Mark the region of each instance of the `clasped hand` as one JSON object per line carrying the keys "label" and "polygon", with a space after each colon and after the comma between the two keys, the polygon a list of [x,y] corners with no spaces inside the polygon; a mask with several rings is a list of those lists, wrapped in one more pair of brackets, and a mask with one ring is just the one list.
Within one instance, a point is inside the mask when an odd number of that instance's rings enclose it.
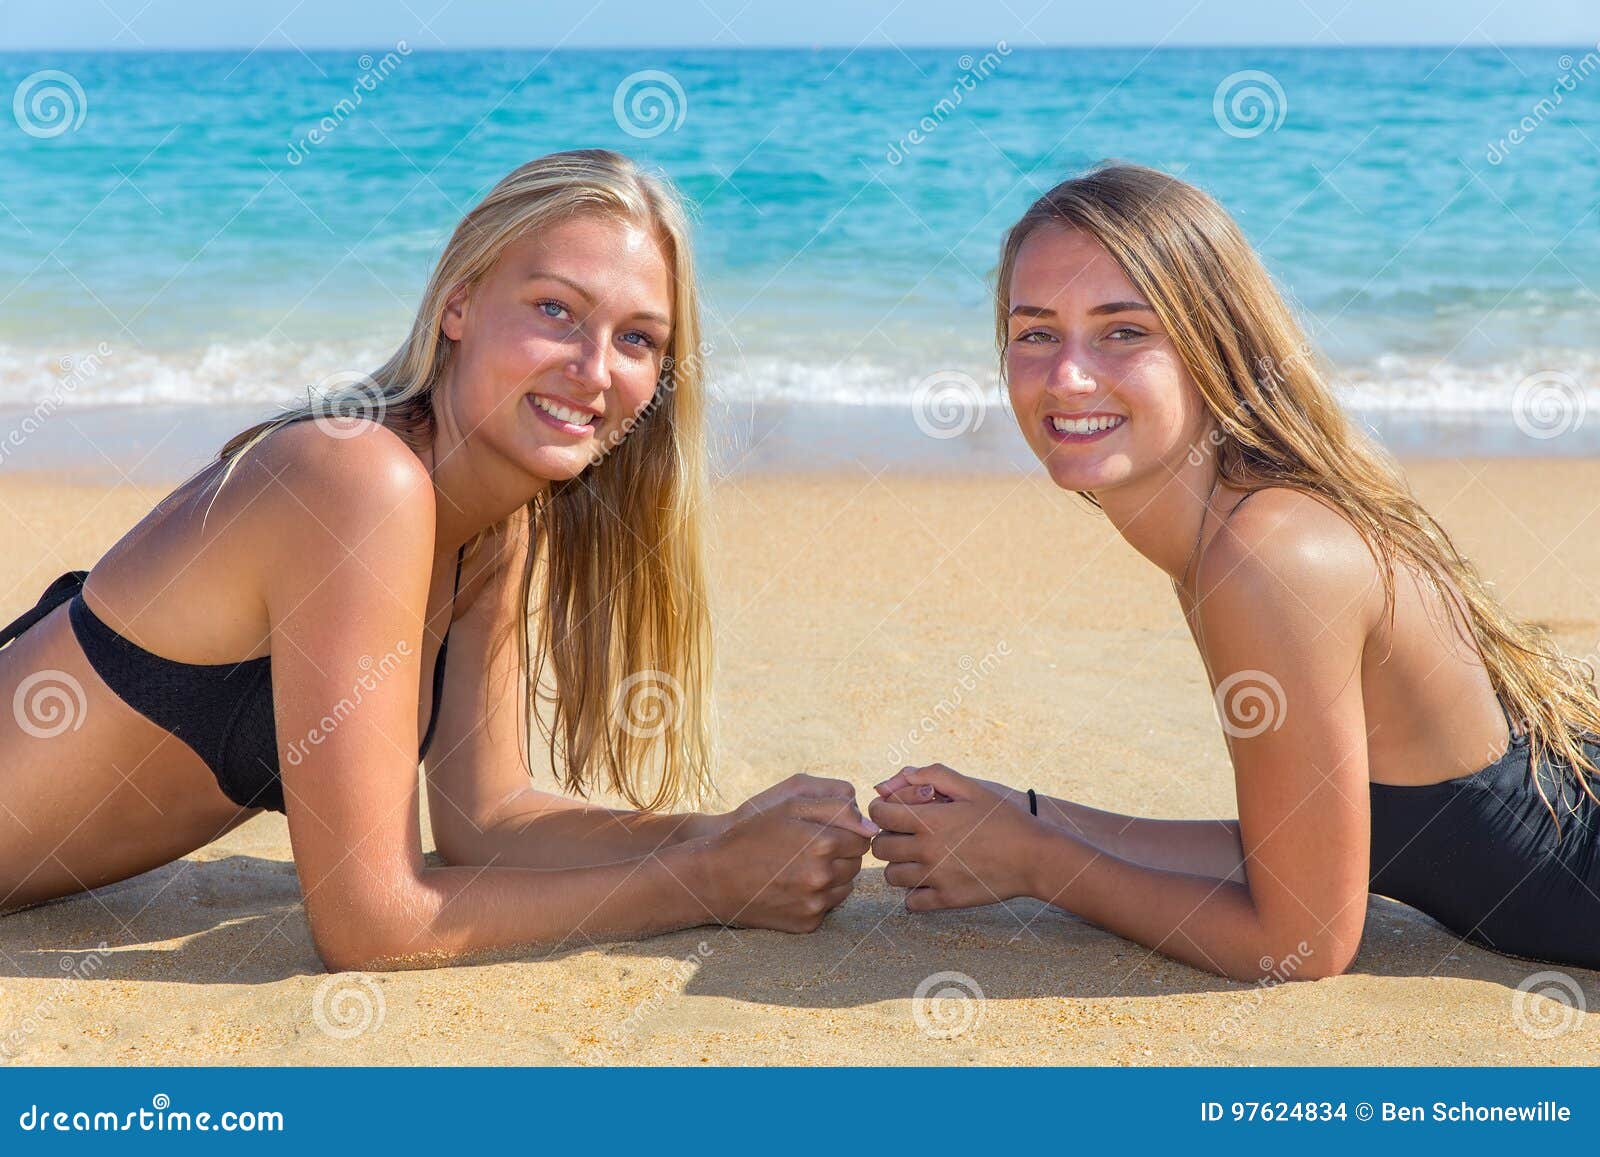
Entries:
{"label": "clasped hand", "polygon": [[719,862],[708,889],[719,923],[809,933],[850,894],[867,850],[886,863],[885,880],[907,890],[905,904],[910,911],[977,906],[1030,894],[1028,838],[1039,830],[1023,795],[1001,785],[965,776],[942,764],[905,768],[875,788],[877,795],[863,818],[855,803],[855,788],[846,781],[797,774],[757,795],[717,821],[720,829],[714,840]]}
{"label": "clasped hand", "polygon": [[872,854],[886,862],[885,881],[907,889],[906,909],[918,911],[986,905],[1029,894],[1035,890],[1029,874],[1031,837],[1041,829],[1029,811],[1026,795],[999,784],[964,776],[943,764],[906,768],[874,788],[879,796],[869,807],[869,816],[882,830],[872,839]]}

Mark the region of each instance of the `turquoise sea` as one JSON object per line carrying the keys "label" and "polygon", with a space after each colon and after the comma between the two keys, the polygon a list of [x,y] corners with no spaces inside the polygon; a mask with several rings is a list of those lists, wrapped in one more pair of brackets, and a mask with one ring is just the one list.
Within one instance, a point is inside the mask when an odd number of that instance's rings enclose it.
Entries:
{"label": "turquoise sea", "polygon": [[[1236,214],[1339,368],[1339,390],[1353,408],[1386,421],[1506,420],[1521,382],[1550,382],[1588,407],[1600,373],[1600,48],[1210,49],[890,49],[427,52],[402,44],[355,52],[0,54],[0,91],[13,97],[0,129],[0,406],[183,403],[270,405],[291,399],[327,373],[374,367],[400,339],[432,262],[459,216],[509,168],[546,151],[583,145],[616,147],[668,172],[694,204],[719,392],[734,401],[903,405],[931,374],[958,373],[992,389],[988,287],[1002,230],[1050,183],[1106,157],[1158,165],[1204,185]],[[64,373],[87,358],[93,367],[63,392]]]}

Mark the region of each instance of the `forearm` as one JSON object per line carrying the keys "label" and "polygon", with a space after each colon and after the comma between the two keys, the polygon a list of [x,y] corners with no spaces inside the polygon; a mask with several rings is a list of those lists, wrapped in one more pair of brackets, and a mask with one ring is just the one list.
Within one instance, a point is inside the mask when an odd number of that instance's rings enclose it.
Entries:
{"label": "forearm", "polygon": [[632,860],[689,841],[715,834],[720,829],[721,817],[697,813],[665,814],[610,809],[594,805],[575,803],[552,806],[533,800],[508,804],[485,827],[439,839],[441,854],[454,865],[539,868],[586,867]]}
{"label": "forearm", "polygon": [[1037,795],[1038,816],[1067,834],[1073,835],[1099,849],[1139,865],[1199,875],[1244,884],[1246,880],[1237,820],[1163,820],[1129,816],[1088,807],[1072,801]]}
{"label": "forearm", "polygon": [[377,970],[437,967],[495,951],[637,938],[719,921],[705,843],[679,845],[632,861],[589,867],[424,867],[394,893],[384,912],[353,917],[347,924],[362,928],[357,942],[334,948],[319,941],[319,950],[331,968]]}
{"label": "forearm", "polygon": [[1202,969],[1236,979],[1254,981],[1269,975],[1284,980],[1285,961],[1297,962],[1290,971],[1305,977],[1324,973],[1298,963],[1315,954],[1300,930],[1289,933],[1268,926],[1261,918],[1246,884],[1186,872],[1143,865],[1102,850],[1064,831],[1047,829],[1024,852],[1034,866],[1029,895],[1077,914],[1103,928]]}

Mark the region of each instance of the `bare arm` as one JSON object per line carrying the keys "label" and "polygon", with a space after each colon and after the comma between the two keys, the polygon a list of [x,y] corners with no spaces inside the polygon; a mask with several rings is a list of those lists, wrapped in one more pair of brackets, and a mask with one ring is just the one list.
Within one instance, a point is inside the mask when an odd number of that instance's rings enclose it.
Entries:
{"label": "bare arm", "polygon": [[[956,907],[1027,894],[1059,905],[1121,935],[1210,971],[1246,980],[1279,975],[1287,959],[1299,978],[1333,975],[1347,968],[1358,948],[1365,916],[1368,863],[1366,736],[1358,670],[1371,609],[1372,568],[1362,548],[1324,526],[1325,539],[1239,542],[1207,552],[1204,574],[1216,575],[1199,607],[1204,656],[1217,688],[1234,763],[1246,883],[1176,868],[1150,866],[1111,852],[1010,805],[1006,797],[938,765],[905,773],[912,785],[930,784],[954,803],[874,803],[872,815],[887,831],[873,846],[889,863],[890,882],[909,887],[908,908]],[[1264,714],[1245,709],[1254,700]]]}
{"label": "bare arm", "polygon": [[[1237,820],[1166,820],[1129,816],[1093,808],[1070,801],[1038,795],[1039,816],[1062,832],[1111,855],[1148,867],[1166,869],[1240,883],[1245,883],[1245,860]],[[1026,793],[1020,793],[1022,806],[1027,807]]]}
{"label": "bare arm", "polygon": [[[401,968],[443,964],[499,949],[645,935],[700,923],[729,923],[806,931],[847,893],[867,840],[828,823],[842,800],[799,799],[710,840],[690,841],[626,862],[602,866],[547,868],[426,866],[422,856],[416,755],[423,625],[433,566],[434,517],[431,478],[397,438],[381,429],[343,440],[325,438],[309,423],[270,435],[258,450],[269,481],[262,484],[263,596],[271,625],[275,710],[291,841],[308,919],[318,952],[331,968]],[[292,745],[315,730],[320,738],[288,755]]]}
{"label": "bare arm", "polygon": [[525,516],[519,515],[471,575],[463,576],[463,593],[471,591],[471,604],[452,627],[444,697],[426,768],[430,823],[437,848],[452,865],[510,867],[575,867],[634,859],[682,842],[713,836],[727,829],[726,817],[697,814],[663,814],[607,808],[533,787],[527,748],[527,700],[523,697],[514,631],[526,630],[526,609],[520,599],[521,577],[530,551]]}
{"label": "bare arm", "polygon": [[[1245,883],[1245,867],[1237,820],[1172,820],[1145,818],[1092,808],[1084,804],[1035,792],[1038,820],[1103,852],[1141,865]],[[996,793],[1012,807],[1027,813],[1029,806],[1026,790],[1013,788],[994,781],[975,780]],[[917,803],[908,793],[907,768],[878,787],[879,797]]]}

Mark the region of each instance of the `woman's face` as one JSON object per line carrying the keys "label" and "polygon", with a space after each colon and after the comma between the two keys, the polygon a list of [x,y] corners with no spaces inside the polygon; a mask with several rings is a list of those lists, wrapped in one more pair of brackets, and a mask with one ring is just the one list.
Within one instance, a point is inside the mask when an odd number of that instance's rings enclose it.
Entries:
{"label": "woman's face", "polygon": [[573,477],[620,441],[653,397],[672,330],[672,268],[657,238],[636,224],[592,214],[573,218],[526,235],[508,246],[490,272],[469,289],[451,296],[442,321],[443,332],[458,344],[452,371],[452,414],[462,437],[499,453],[537,478],[553,482]]}
{"label": "woman's face", "polygon": [[1009,289],[1009,331],[1005,359],[1011,405],[1024,435],[1059,487],[1077,492],[1099,492],[1149,479],[1167,480],[1212,427],[1212,421],[1189,374],[1154,312],[1106,249],[1089,232],[1048,223],[1031,232],[1018,252]]}

